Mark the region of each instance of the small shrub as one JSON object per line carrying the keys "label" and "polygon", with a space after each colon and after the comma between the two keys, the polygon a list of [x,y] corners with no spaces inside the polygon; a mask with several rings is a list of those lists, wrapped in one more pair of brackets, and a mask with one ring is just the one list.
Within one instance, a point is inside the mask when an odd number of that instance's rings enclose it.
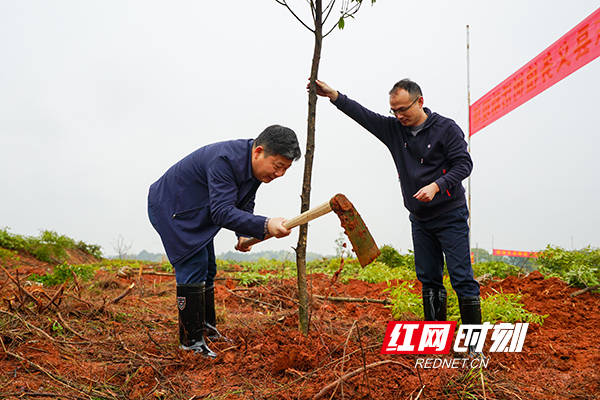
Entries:
{"label": "small shrub", "polygon": [[274,276],[267,274],[267,275],[256,272],[251,271],[249,272],[239,272],[234,274],[235,278],[239,279],[240,284],[245,286],[259,284],[267,281]]}
{"label": "small shrub", "polygon": [[23,236],[9,233],[9,227],[4,227],[6,228],[0,229],[0,247],[7,249],[19,251],[25,251],[27,247],[27,242]]}
{"label": "small shrub", "polygon": [[546,249],[538,254],[539,271],[544,275],[558,277],[566,282],[570,285],[578,287],[587,287],[600,284],[600,249],[594,249],[590,247],[578,250],[568,251],[558,247],[547,246]]}
{"label": "small shrub", "polygon": [[79,278],[85,281],[92,278],[96,269],[96,265],[89,265],[85,264],[72,266],[68,264],[61,264],[54,267],[53,273],[43,274],[44,275],[32,274],[29,278],[29,280],[42,283],[45,286],[52,286],[60,284],[73,279],[73,273]]}
{"label": "small shrub", "polygon": [[414,256],[411,251],[410,253],[405,255],[401,255],[393,246],[389,245],[385,245],[380,248],[381,253],[376,261],[383,263],[392,268],[404,267],[410,269],[414,269]]}
{"label": "small shrub", "polygon": [[101,246],[99,245],[88,244],[82,241],[80,241],[76,244],[76,248],[80,250],[97,258],[102,258],[102,255]]}
{"label": "small shrub", "polygon": [[473,268],[476,278],[485,274],[489,274],[494,277],[501,278],[505,278],[508,276],[515,276],[525,272],[519,267],[514,265],[499,261],[487,261],[473,264]]}
{"label": "small shrub", "polygon": [[530,312],[524,309],[524,304],[520,302],[522,296],[518,294],[506,293],[498,293],[486,297],[482,301],[482,321],[489,321],[490,323],[503,322],[509,323],[520,322],[527,322],[542,325],[544,320],[549,315],[541,315]]}
{"label": "small shrub", "polygon": [[[422,301],[422,295],[419,293],[414,293],[410,290],[414,290],[414,284],[405,282],[404,282],[399,286],[392,289],[385,289],[390,291],[391,299],[393,303],[392,307],[392,315],[396,318],[400,317],[404,312],[409,311],[420,319],[424,319],[424,315]],[[444,277],[443,283],[447,293],[447,320],[455,321],[460,318],[460,314],[457,295],[452,288],[448,277]],[[406,309],[407,305],[411,308]]]}
{"label": "small shrub", "polygon": [[[524,304],[520,303],[521,295],[515,294],[510,294],[498,293],[481,299],[482,317],[482,321],[487,321],[493,324],[500,321],[509,323],[520,322],[528,322],[542,325],[547,315],[539,315],[528,311],[524,308]],[[386,307],[391,308],[391,312],[394,319],[402,319],[406,313],[411,313],[421,320],[424,318],[422,302],[422,298],[420,293],[414,293],[414,284],[410,282],[402,282],[399,286],[386,288],[393,305]],[[444,283],[447,293],[447,320],[452,321],[460,321],[460,312],[457,295],[450,286],[449,279],[445,278]]]}
{"label": "small shrub", "polygon": [[414,284],[410,282],[404,281],[399,286],[393,287],[389,284],[387,289],[383,292],[389,292],[389,295],[392,305],[385,306],[391,309],[391,314],[395,320],[404,319],[405,313],[410,313],[414,315],[419,319],[423,319],[423,314],[422,299],[420,294],[414,292]]}
{"label": "small shrub", "polygon": [[354,278],[371,283],[377,283],[395,280],[411,280],[416,279],[416,275],[415,271],[402,268],[394,268],[382,263],[376,261],[360,269]]}
{"label": "small shrub", "polygon": [[5,261],[12,260],[17,261],[20,259],[19,258],[16,252],[2,248],[0,248],[0,261]]}
{"label": "small shrub", "polygon": [[161,263],[159,269],[164,272],[173,273],[174,273],[174,269],[172,265],[172,264],[167,261]]}
{"label": "small shrub", "polygon": [[0,247],[11,250],[27,252],[42,261],[52,263],[63,263],[67,258],[67,249],[73,249],[78,248],[97,257],[101,257],[100,246],[94,245],[90,245],[80,242],[76,244],[74,240],[68,237],[49,230],[42,231],[38,237],[23,236],[10,233],[7,228],[0,229]]}

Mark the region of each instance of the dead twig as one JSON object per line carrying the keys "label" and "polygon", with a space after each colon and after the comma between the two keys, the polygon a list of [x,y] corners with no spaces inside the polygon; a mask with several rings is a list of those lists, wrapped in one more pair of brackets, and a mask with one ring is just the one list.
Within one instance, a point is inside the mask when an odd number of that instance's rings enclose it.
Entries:
{"label": "dead twig", "polygon": [[123,349],[132,354],[138,357],[147,363],[163,381],[166,381],[170,386],[172,390],[176,393],[177,391],[170,380],[165,377],[161,370],[157,368],[154,364],[151,359],[128,348],[123,341],[119,334],[117,337]]}
{"label": "dead twig", "polygon": [[58,305],[53,303],[62,295],[62,294],[64,290],[66,283],[65,281],[60,287],[56,293],[54,295],[49,301],[49,303],[45,306],[41,307],[38,311],[40,313],[42,312],[51,305],[54,305],[58,310]]}
{"label": "dead twig", "polygon": [[41,329],[34,325],[26,321],[18,315],[6,311],[0,310],[0,313],[10,316],[18,320],[26,326],[26,327],[31,328],[35,331],[39,333],[46,338],[56,343],[71,345],[76,345],[87,344],[90,342],[72,342],[68,341],[58,340],[54,338]]}
{"label": "dead twig", "polygon": [[62,324],[62,326],[66,328],[69,331],[74,334],[78,337],[86,341],[92,341],[79,333],[69,326],[65,320],[63,318],[60,312],[57,312],[57,315]]}
{"label": "dead twig", "polygon": [[365,374],[364,374],[366,382],[369,395],[369,398],[371,398],[371,392],[369,380],[368,375],[366,372],[366,358],[364,349],[362,343],[362,341],[360,333],[360,326],[357,326],[357,327],[356,331],[358,340],[361,350],[362,357],[364,370]]}
{"label": "dead twig", "polygon": [[135,286],[135,283],[131,283],[126,289],[125,291],[111,301],[111,304],[117,304],[117,303],[131,292]]}
{"label": "dead twig", "polygon": [[259,300],[248,297],[242,296],[238,294],[227,288],[226,288],[230,293],[237,297],[247,300],[251,301],[271,307],[276,308],[281,308],[281,307],[276,305]]}
{"label": "dead twig", "polygon": [[4,393],[0,393],[1,398],[9,398],[16,397],[14,398],[42,397],[54,398],[77,399],[82,399],[82,397],[72,396],[61,394],[46,392],[34,392],[22,391],[24,392]]}
{"label": "dead twig", "polygon": [[6,311],[0,310],[0,313],[10,316],[18,320],[26,326],[26,327],[31,328],[38,332],[48,339],[52,341],[56,342],[56,339],[55,339],[41,329],[30,323],[26,321],[18,315]]}
{"label": "dead twig", "polygon": [[49,371],[43,367],[28,359],[16,353],[4,350],[6,354],[21,361],[29,364],[35,368],[39,371],[45,374],[50,378],[55,381],[76,391],[84,395],[88,398],[90,397],[89,394],[92,393],[103,398],[111,398],[105,394],[95,389],[91,389],[86,391],[81,388],[77,387],[74,383],[68,381],[64,378]]}
{"label": "dead twig", "polygon": [[[344,346],[343,350],[343,354],[341,362],[340,372],[343,374],[344,372],[344,366],[345,360],[346,350],[349,340],[352,335],[352,333],[358,321],[354,320],[352,325],[348,333]],[[339,385],[341,385],[342,397],[343,395],[343,381],[339,381]],[[334,393],[335,393],[337,389],[337,385],[334,391]]]}
{"label": "dead twig", "polygon": [[[164,272],[152,271],[144,271],[139,275],[149,275],[166,276],[170,276],[174,277],[176,275],[173,273]],[[140,277],[141,279],[141,276]]]}
{"label": "dead twig", "polygon": [[570,297],[575,297],[582,294],[586,293],[586,292],[595,290],[600,288],[600,285],[593,285],[595,286],[590,286],[572,293],[571,292]]}
{"label": "dead twig", "polygon": [[322,300],[345,302],[373,303],[383,304],[385,305],[392,304],[391,300],[385,299],[373,299],[364,297],[362,298],[340,297],[334,297],[319,295],[314,295],[312,296]]}
{"label": "dead twig", "polygon": [[17,279],[16,279],[10,274],[6,268],[0,265],[0,266],[8,277],[16,286],[18,291],[19,299],[19,300],[22,306],[24,300],[21,296],[21,294],[25,294],[28,298],[32,299],[38,308],[38,310],[41,306],[41,305],[40,301],[36,298],[20,285],[20,283],[18,280],[18,269],[17,272]]}
{"label": "dead twig", "polygon": [[77,276],[73,270],[71,270],[71,275],[72,273],[73,280],[77,293],[78,297],[81,297],[81,293],[80,295],[81,288],[78,281]]}
{"label": "dead twig", "polygon": [[485,385],[483,375],[483,370],[484,369],[480,368],[480,375],[482,387],[483,393],[483,399],[486,400],[487,400],[485,388]]}
{"label": "dead twig", "polygon": [[313,397],[313,400],[317,400],[321,398],[330,390],[335,387],[341,382],[338,381],[344,381],[350,379],[355,376],[366,370],[383,365],[388,364],[392,364],[399,365],[405,368],[407,368],[405,365],[399,362],[391,360],[383,360],[381,361],[375,362],[362,367],[348,373],[344,375],[334,382],[326,386],[319,392]]}
{"label": "dead twig", "polygon": [[418,400],[421,395],[422,394],[425,387],[425,385],[423,385],[420,389],[420,390],[414,400]]}
{"label": "dead twig", "polygon": [[[302,376],[282,386],[263,395],[265,397],[273,396],[275,394],[279,392],[287,389],[297,382],[301,380],[309,379],[317,373],[322,370],[336,364],[340,362],[344,358],[339,358],[325,364],[318,368],[305,374]],[[360,350],[354,350],[346,355],[345,358],[349,358],[352,355],[358,352]],[[368,346],[367,349],[371,349],[380,347],[381,345],[379,343],[374,345]],[[410,369],[410,367],[404,365],[405,368]]]}
{"label": "dead twig", "polygon": [[83,303],[87,305],[92,308],[96,307],[95,306],[94,304],[87,301],[81,298],[79,298],[68,293],[65,295],[73,299]]}

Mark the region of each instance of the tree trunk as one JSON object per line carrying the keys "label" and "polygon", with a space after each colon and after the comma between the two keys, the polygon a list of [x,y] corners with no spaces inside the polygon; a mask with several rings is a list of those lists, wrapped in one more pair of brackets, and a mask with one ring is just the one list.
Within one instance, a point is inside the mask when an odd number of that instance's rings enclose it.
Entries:
{"label": "tree trunk", "polygon": [[[322,0],[315,0],[315,38],[310,80],[308,103],[307,136],[304,171],[301,199],[301,213],[310,209],[310,197],[312,170],[314,151],[314,141],[317,97],[315,83],[317,77],[320,60],[322,43]],[[296,252],[299,305],[299,328],[302,333],[306,335],[309,329],[309,320],[308,316],[309,302],[307,287],[306,264],[306,256],[308,229],[308,224],[300,225],[299,237]]]}

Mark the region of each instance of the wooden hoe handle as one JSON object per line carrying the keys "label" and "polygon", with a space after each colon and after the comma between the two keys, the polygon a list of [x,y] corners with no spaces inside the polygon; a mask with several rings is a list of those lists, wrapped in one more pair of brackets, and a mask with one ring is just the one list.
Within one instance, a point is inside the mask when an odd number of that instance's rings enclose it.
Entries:
{"label": "wooden hoe handle", "polygon": [[[332,209],[329,201],[328,201],[303,213],[284,222],[283,225],[286,229],[291,229],[300,225],[305,224],[315,219],[332,211]],[[264,239],[251,238],[241,243],[243,247],[247,247],[256,244],[273,236],[267,234]]]}

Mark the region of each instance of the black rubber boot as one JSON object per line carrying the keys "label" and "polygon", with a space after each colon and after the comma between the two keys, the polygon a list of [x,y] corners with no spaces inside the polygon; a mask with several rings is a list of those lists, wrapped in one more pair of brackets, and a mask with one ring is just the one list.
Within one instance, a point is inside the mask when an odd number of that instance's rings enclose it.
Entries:
{"label": "black rubber boot", "polygon": [[205,287],[204,281],[197,284],[177,285],[177,305],[179,312],[179,332],[180,348],[187,351],[193,351],[207,357],[215,358],[216,354],[207,345],[204,338],[206,329],[205,324],[206,317],[205,314],[205,299],[204,295]]}
{"label": "black rubber boot", "polygon": [[[461,317],[461,324],[481,324],[482,322],[480,300],[480,296],[469,296],[467,297],[460,297],[458,298]],[[469,345],[468,356],[476,358],[485,358],[482,352],[477,352],[474,345]],[[474,330],[473,333],[477,332],[477,333],[481,334],[481,330]]]}
{"label": "black rubber boot", "polygon": [[447,299],[445,290],[439,289],[427,288],[422,291],[424,315],[424,321],[446,321],[447,313]]}
{"label": "black rubber boot", "polygon": [[217,330],[216,325],[216,317],[214,297],[214,284],[205,288],[205,304],[206,326],[206,337],[212,341],[231,341],[223,335]]}

